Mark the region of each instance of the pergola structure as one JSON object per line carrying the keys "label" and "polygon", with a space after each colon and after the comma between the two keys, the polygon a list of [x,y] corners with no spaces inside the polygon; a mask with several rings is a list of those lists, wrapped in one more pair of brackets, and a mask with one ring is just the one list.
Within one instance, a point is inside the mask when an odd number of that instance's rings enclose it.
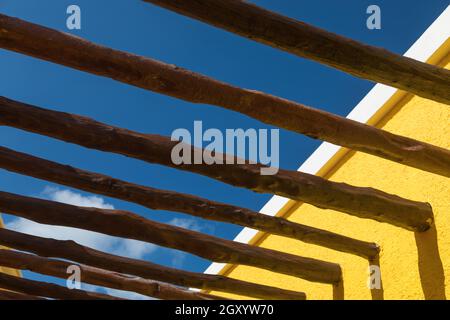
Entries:
{"label": "pergola structure", "polygon": [[[163,62],[102,46],[77,37],[15,18],[0,14],[0,48],[13,51],[191,102],[214,105],[244,114],[266,123],[443,176],[450,177],[450,151],[427,143],[401,136],[291,101],[260,92],[240,88]],[[168,137],[144,134],[113,126],[78,115],[59,112],[0,97],[0,125],[12,127],[98,150],[117,154],[206,176],[234,186],[305,202],[324,209],[332,209],[358,217],[391,224],[415,232],[425,232],[433,223],[433,211],[429,204],[399,197],[379,190],[334,182],[306,173],[284,170],[270,176],[259,175],[262,164],[245,163],[201,165],[173,164],[170,151],[177,144]],[[450,71],[407,58],[342,37],[239,0],[145,0],[174,11],[263,43],[336,68],[362,78],[390,85],[433,100],[450,104]],[[161,299],[224,299],[218,296],[189,290],[195,288],[236,294],[261,299],[306,299],[306,294],[219,276],[184,271],[140,260],[126,258],[95,250],[70,241],[61,241],[0,229],[0,244],[16,251],[0,249],[0,266],[31,271],[65,279],[68,266],[77,263],[82,271],[82,282],[117,289],[130,291]],[[0,211],[41,223],[77,228],[150,243],[187,252],[214,261],[252,266],[308,280],[337,286],[342,280],[341,268],[337,264],[235,242],[153,221],[128,211],[79,207],[0,191]],[[151,209],[160,209],[184,213],[206,219],[231,223],[321,246],[359,256],[364,259],[375,260],[380,248],[375,244],[255,212],[251,210],[194,196],[136,184],[0,147],[0,168],[82,190],[135,203]],[[113,297],[0,274],[0,299],[118,299]],[[193,146],[191,152],[203,152]]]}

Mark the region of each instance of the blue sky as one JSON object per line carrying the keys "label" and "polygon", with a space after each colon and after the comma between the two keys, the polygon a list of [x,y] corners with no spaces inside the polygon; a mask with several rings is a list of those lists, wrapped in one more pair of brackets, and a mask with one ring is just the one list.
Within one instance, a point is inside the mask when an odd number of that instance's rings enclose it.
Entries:
{"label": "blue sky", "polygon": [[[140,1],[100,0],[0,0],[0,12],[77,35],[107,46],[172,63],[245,88],[260,90],[345,116],[374,85],[332,69],[250,41]],[[169,135],[177,128],[192,129],[194,120],[202,120],[204,128],[271,128],[266,125],[242,115],[211,106],[196,105],[60,66],[6,51],[0,49],[0,94],[9,98],[53,109],[85,115],[107,123],[142,132]],[[340,1],[326,0],[304,1],[282,0],[252,0],[258,5],[372,45],[383,47],[400,54],[404,53],[448,5],[448,0],[409,1],[405,0],[379,0],[375,1],[355,0]],[[194,194],[211,199],[259,210],[270,197],[226,185],[208,178],[177,170],[149,164],[117,155],[95,151],[14,129],[0,127],[0,144],[13,149],[144,185]],[[95,198],[83,192],[0,170],[0,190],[76,203],[80,201],[101,206],[130,210],[152,219],[186,227],[232,240],[241,227],[197,219],[185,215],[162,211],[151,211],[136,205],[105,197]],[[280,162],[282,168],[295,170],[321,142],[282,130],[280,134]],[[162,264],[201,272],[208,266],[209,262],[200,258],[166,249],[146,247],[134,255]],[[66,8],[71,4],[80,5],[82,12],[82,29],[73,31],[66,30]],[[366,8],[373,3],[379,5],[382,13],[382,30],[368,30],[366,26]],[[126,247],[123,242],[104,238],[96,239],[107,243],[106,249],[115,252]],[[6,223],[17,226],[20,222],[9,216],[3,216]],[[30,277],[43,278],[27,272]],[[38,229],[25,223],[32,230]]]}

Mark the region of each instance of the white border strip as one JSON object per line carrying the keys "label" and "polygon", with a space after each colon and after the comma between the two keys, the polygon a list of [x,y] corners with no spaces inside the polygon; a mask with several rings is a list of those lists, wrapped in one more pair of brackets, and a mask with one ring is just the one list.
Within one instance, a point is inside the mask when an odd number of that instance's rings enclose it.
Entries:
{"label": "white border strip", "polygon": [[[450,4],[446,9],[412,46],[404,55],[419,61],[425,62],[439,49],[450,36]],[[358,104],[349,114],[346,118],[364,123],[368,122],[378,111],[382,107],[390,100],[398,89],[381,84],[376,84],[373,88]],[[324,141],[301,166],[297,171],[300,171],[311,174],[315,174],[338,152],[341,147]],[[259,212],[263,214],[274,216],[288,203],[289,199],[278,196],[273,196],[264,206]],[[246,227],[235,237],[234,241],[243,243],[247,243],[260,231]],[[228,264],[220,263],[212,263],[205,271],[206,274],[218,274]]]}

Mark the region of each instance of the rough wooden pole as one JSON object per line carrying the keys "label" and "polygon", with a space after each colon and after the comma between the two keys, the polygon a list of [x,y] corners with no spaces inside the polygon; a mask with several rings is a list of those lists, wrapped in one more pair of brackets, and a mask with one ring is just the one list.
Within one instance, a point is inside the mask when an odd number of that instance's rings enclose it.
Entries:
{"label": "rough wooden pole", "polygon": [[[155,135],[144,134],[104,124],[85,117],[40,108],[0,97],[0,125],[6,125],[41,134],[94,149],[116,153],[142,160],[151,163],[155,163],[204,175],[235,186],[247,188],[257,192],[274,194],[309,203],[321,208],[333,209],[354,215],[363,218],[368,218],[388,223],[414,231],[424,231],[428,229],[433,221],[431,206],[426,203],[412,201],[371,188],[354,187],[343,183],[332,182],[316,176],[305,173],[281,170],[276,175],[261,175],[260,171],[263,166],[259,164],[235,164],[219,164],[205,165],[187,164],[175,165],[171,157],[172,148],[179,143],[167,137]],[[192,154],[203,151],[199,149],[193,149]]]}
{"label": "rough wooden pole", "polygon": [[[80,268],[81,282],[115,289],[129,291],[160,299],[171,300],[217,300],[222,298],[207,294],[182,289],[163,283],[125,275],[85,265],[76,265]],[[64,279],[68,277],[67,270],[73,263],[58,260],[50,259],[15,251],[0,249],[0,265],[3,266],[16,269],[27,270],[34,272]]]}
{"label": "rough wooden pole", "polygon": [[326,283],[335,283],[341,280],[341,270],[339,265],[310,258],[302,257],[267,249],[256,247],[223,239],[177,227],[152,221],[130,212],[125,211],[80,207],[2,192],[0,192],[0,211],[16,215],[39,223],[78,228],[110,235],[153,243],[162,246],[187,252],[213,261],[226,263],[241,264],[257,267],[298,277],[311,281]]}
{"label": "rough wooden pole", "polygon": [[[423,142],[400,136],[351,120],[260,92],[239,88],[178,67],[143,57],[101,46],[71,35],[3,15],[0,15],[0,47],[102,76],[108,77],[125,83],[195,103],[215,105],[242,113],[266,123],[304,134],[310,137],[323,140],[355,150],[364,152],[423,170],[450,177],[450,151]],[[334,55],[336,49],[329,52]]]}
{"label": "rough wooden pole", "polygon": [[218,275],[211,275],[180,270],[156,264],[146,261],[128,258],[114,255],[103,252],[84,246],[78,244],[73,241],[64,241],[38,237],[0,228],[0,244],[14,249],[31,252],[44,257],[53,257],[75,261],[79,263],[88,265],[103,269],[115,271],[124,274],[134,275],[139,277],[161,281],[184,287],[190,287],[214,291],[219,291],[261,299],[292,300],[304,300],[306,297],[304,293],[277,288],[238,280]]}
{"label": "rough wooden pole", "polygon": [[381,83],[413,93],[423,97],[438,101],[443,103],[450,104],[450,71],[390,52],[381,48],[370,46],[279,14],[264,9],[246,1],[238,0],[198,0],[194,1],[176,0],[143,0],[204,22],[250,39],[329,66],[361,78]]}
{"label": "rough wooden pole", "polygon": [[5,274],[0,272],[0,288],[13,291],[24,294],[57,299],[70,300],[125,300],[104,294],[96,293],[75,289],[69,289],[55,284],[26,279]]}
{"label": "rough wooden pole", "polygon": [[47,299],[31,295],[20,293],[10,291],[0,290],[0,300],[45,300]]}
{"label": "rough wooden pole", "polygon": [[278,235],[292,238],[340,251],[358,255],[364,258],[372,259],[378,254],[379,248],[376,244],[350,238],[338,234],[304,225],[291,222],[285,219],[262,214],[243,208],[204,199],[195,196],[169,191],[156,189],[123,181],[104,175],[83,170],[11,150],[0,146],[0,168],[91,192],[136,203],[155,210],[168,210],[181,212],[207,219],[218,221],[233,223]]}

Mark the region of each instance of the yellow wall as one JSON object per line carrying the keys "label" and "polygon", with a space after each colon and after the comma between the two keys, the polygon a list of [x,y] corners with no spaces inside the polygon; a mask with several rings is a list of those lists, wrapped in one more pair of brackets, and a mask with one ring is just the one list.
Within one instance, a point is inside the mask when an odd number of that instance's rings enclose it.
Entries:
{"label": "yellow wall", "polygon": [[[340,212],[319,209],[310,205],[291,202],[290,207],[279,214],[295,222],[306,224],[365,241],[374,241],[382,247],[379,262],[382,275],[383,289],[370,291],[367,286],[369,262],[359,257],[277,236],[261,236],[252,243],[268,248],[337,263],[341,265],[343,272],[343,287],[335,288],[330,285],[319,284],[246,266],[229,266],[221,273],[231,277],[293,290],[306,292],[308,299],[442,299],[450,296],[450,179],[408,167],[363,153],[349,152],[342,149],[336,158],[340,158],[333,168],[326,167],[318,174],[335,181],[344,182],[358,186],[369,186],[410,199],[428,202],[432,205],[435,217],[435,228],[421,234],[416,234],[391,225],[354,217]],[[368,123],[389,131],[450,149],[450,106],[414,96],[397,93],[395,97],[380,110],[392,109],[381,118],[380,113]],[[440,49],[440,65],[450,68],[449,41]],[[444,47],[446,55],[441,55]]]}
{"label": "yellow wall", "polygon": [[[0,272],[9,274],[17,276],[21,276],[21,272],[17,270],[12,270],[14,269],[7,268],[0,266]],[[2,228],[4,227],[2,219],[0,214],[0,228]],[[0,248],[5,248],[1,246],[0,246]]]}

